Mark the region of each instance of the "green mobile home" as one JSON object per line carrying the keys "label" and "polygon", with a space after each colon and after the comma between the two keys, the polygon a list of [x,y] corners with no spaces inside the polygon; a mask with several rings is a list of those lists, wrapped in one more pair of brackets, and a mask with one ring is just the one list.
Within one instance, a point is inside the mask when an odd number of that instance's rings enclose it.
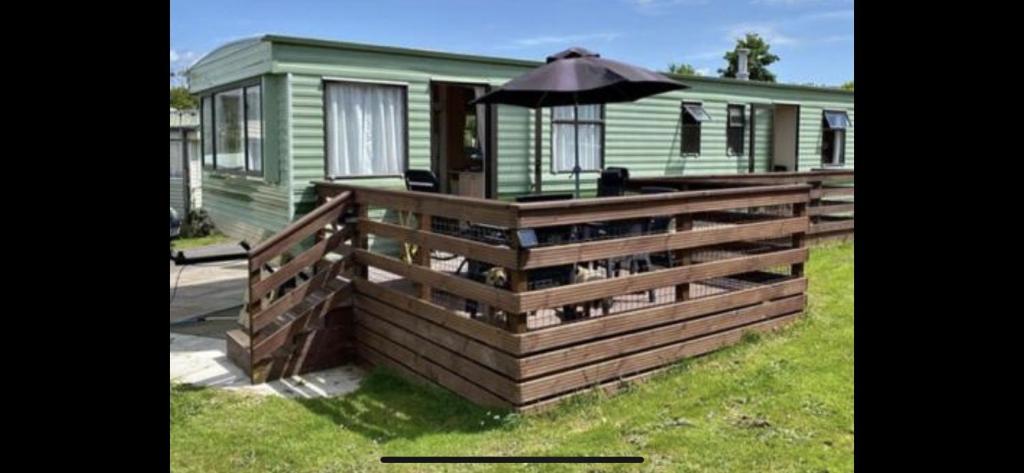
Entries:
{"label": "green mobile home", "polygon": [[190,90],[201,97],[203,205],[222,232],[255,242],[264,239],[310,208],[316,200],[312,180],[329,179],[376,187],[403,188],[402,173],[408,169],[432,169],[446,193],[504,199],[517,194],[572,190],[572,121],[579,120],[583,190],[593,192],[599,170],[611,166],[627,167],[635,177],[807,170],[832,167],[854,168],[854,93],[835,89],[702,77],[674,77],[691,87],[630,103],[583,107],[575,118],[571,108],[536,111],[512,106],[471,106],[468,101],[542,63],[530,61],[270,35],[229,43],[209,53],[189,70]]}

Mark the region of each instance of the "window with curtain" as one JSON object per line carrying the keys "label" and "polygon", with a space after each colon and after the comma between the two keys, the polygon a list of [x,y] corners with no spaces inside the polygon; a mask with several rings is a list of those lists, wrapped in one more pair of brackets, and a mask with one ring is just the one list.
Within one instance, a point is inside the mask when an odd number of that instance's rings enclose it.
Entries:
{"label": "window with curtain", "polygon": [[701,143],[701,126],[702,122],[710,120],[710,116],[706,112],[701,104],[683,102],[682,106],[681,131],[681,155],[700,155]]}
{"label": "window with curtain", "polygon": [[840,166],[844,165],[845,159],[845,132],[849,124],[849,119],[845,112],[839,111],[826,111],[823,112],[823,119],[822,124],[823,128],[821,152],[821,161],[824,166]]}
{"label": "window with curtain", "polygon": [[553,107],[551,112],[552,120],[552,162],[553,172],[558,173],[574,172],[576,145],[574,124],[578,123],[579,135],[579,163],[581,172],[594,171],[601,171],[603,162],[603,148],[602,144],[603,126],[603,105],[582,105],[578,107],[579,117],[574,117],[574,106]]}
{"label": "window with curtain", "polygon": [[257,84],[217,92],[202,98],[201,109],[202,148],[203,163],[204,167],[220,172],[262,176],[262,136],[263,132],[261,90],[261,86]]}
{"label": "window with curtain", "polygon": [[727,112],[727,154],[731,156],[742,156],[744,149],[744,138],[746,126],[745,123],[745,107],[742,105],[728,105]]}
{"label": "window with curtain", "polygon": [[215,152],[215,166],[218,170],[237,171],[244,169],[244,131],[243,124],[244,106],[243,97],[241,88],[214,94]]}
{"label": "window with curtain", "polygon": [[332,82],[325,85],[325,100],[327,143],[327,173],[331,177],[378,176],[391,176],[404,174],[406,163],[406,135],[407,119],[406,88],[402,86],[380,84],[345,82]]}

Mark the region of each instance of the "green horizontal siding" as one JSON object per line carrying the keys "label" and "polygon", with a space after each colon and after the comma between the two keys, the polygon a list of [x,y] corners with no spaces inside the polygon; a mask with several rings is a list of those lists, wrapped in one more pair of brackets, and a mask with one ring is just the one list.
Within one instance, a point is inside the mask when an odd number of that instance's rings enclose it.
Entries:
{"label": "green horizontal siding", "polygon": [[799,145],[799,170],[808,170],[822,167],[821,160],[821,149],[823,134],[823,110],[841,110],[846,111],[850,119],[851,125],[846,131],[844,169],[854,169],[854,132],[855,128],[853,104],[823,103],[813,103],[806,105],[801,105],[800,112]]}
{"label": "green horizontal siding", "polygon": [[[430,81],[501,84],[535,67],[533,63],[353,45],[323,41],[270,37],[230,44],[203,58],[190,72],[192,91],[199,92],[244,79],[264,77],[265,180],[206,178],[203,204],[228,231],[257,241],[313,206],[315,195],[311,181],[325,178],[323,80],[390,81],[408,87],[408,167],[424,169],[430,168]],[[749,165],[751,104],[800,104],[799,143],[800,170],[820,167],[821,111],[827,109],[846,110],[854,122],[853,95],[842,91],[715,79],[679,77],[692,88],[628,103],[606,105],[604,166],[628,166],[634,176],[746,173]],[[500,199],[531,191],[534,181],[534,111],[519,107],[499,106],[498,111],[498,161],[497,178]],[[701,153],[697,156],[680,156],[681,105],[683,101],[701,102],[713,119],[702,126]],[[542,185],[546,192],[573,190],[572,174],[552,172],[550,110],[544,109],[541,139]],[[726,156],[726,109],[729,104],[746,105],[747,126],[743,156]],[[770,170],[772,146],[771,109],[761,112],[756,120],[755,147],[755,171]],[[355,178],[344,182],[380,188],[403,188],[401,178]],[[854,126],[847,131],[846,168],[854,167]],[[583,192],[593,192],[598,173],[582,174]]]}
{"label": "green horizontal siding", "polygon": [[257,179],[232,176],[228,177],[205,171],[203,179],[203,204],[217,228],[227,235],[254,243],[261,241],[286,226],[290,219],[289,200],[286,189],[282,186],[271,185]]}

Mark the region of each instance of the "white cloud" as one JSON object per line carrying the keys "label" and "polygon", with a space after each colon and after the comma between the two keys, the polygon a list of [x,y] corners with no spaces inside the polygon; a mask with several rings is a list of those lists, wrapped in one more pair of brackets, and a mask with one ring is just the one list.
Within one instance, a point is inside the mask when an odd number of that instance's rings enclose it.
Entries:
{"label": "white cloud", "polygon": [[[773,6],[797,6],[812,5],[837,2],[834,0],[752,0],[750,4],[759,4]],[[846,3],[852,3],[852,0],[839,0],[839,2]]]}
{"label": "white cloud", "polygon": [[791,21],[792,23],[809,22],[824,20],[852,19],[854,15],[854,10],[850,9],[845,10],[825,11],[803,15]]}
{"label": "white cloud", "polygon": [[171,49],[170,52],[170,62],[172,63],[178,61],[179,57],[178,53],[173,49]]}
{"label": "white cloud", "polygon": [[709,4],[709,0],[624,0],[629,4],[633,6],[636,11],[646,14],[656,14],[661,12],[668,8],[681,5],[693,6]]}
{"label": "white cloud", "polygon": [[592,33],[588,34],[560,35],[544,35],[518,39],[513,41],[511,45],[504,46],[498,49],[512,49],[525,48],[534,46],[559,44],[566,45],[570,43],[588,41],[602,41],[606,42],[611,41],[621,36],[621,33]]}
{"label": "white cloud", "polygon": [[709,68],[696,68],[695,71],[697,75],[702,76],[707,76],[711,75],[711,69]]}
{"label": "white cloud", "polygon": [[748,33],[755,33],[762,37],[765,41],[772,45],[785,46],[792,46],[801,44],[802,40],[785,34],[779,31],[777,27],[771,24],[742,23],[727,27],[727,37],[730,41],[743,38]]}

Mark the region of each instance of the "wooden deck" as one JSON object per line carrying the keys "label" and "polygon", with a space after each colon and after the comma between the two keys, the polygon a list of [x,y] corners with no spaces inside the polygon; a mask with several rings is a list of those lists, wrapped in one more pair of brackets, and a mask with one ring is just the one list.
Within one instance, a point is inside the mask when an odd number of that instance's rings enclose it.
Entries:
{"label": "wooden deck", "polygon": [[772,330],[794,320],[805,308],[808,208],[814,186],[804,183],[691,190],[668,193],[526,204],[318,183],[319,207],[250,253],[249,324],[229,334],[229,354],[256,382],[331,364],[356,361],[389,367],[413,379],[439,384],[478,404],[524,411],[542,410],[575,393],[593,388],[615,391],[624,380],[642,379],[677,361],[737,342],[746,332]]}

